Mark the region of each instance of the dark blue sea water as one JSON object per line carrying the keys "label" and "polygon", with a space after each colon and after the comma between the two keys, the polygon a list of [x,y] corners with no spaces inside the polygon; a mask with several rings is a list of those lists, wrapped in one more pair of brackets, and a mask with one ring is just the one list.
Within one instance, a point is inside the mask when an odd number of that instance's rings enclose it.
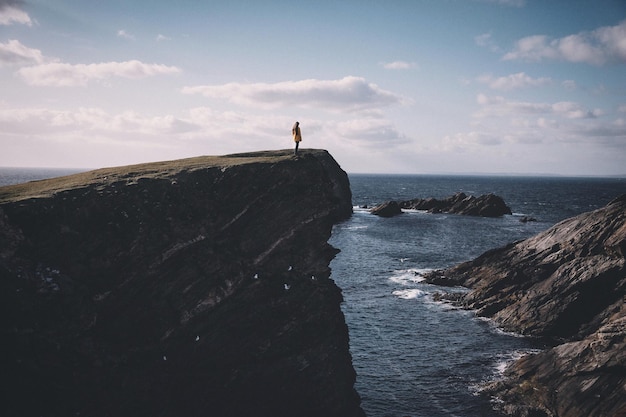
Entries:
{"label": "dark blue sea water", "polygon": [[[475,317],[472,312],[452,308],[448,305],[433,301],[433,293],[464,290],[443,288],[420,282],[422,271],[451,266],[473,258],[490,249],[534,235],[561,220],[603,206],[626,190],[626,179],[444,176],[388,176],[350,175],[355,210],[351,219],[335,226],[330,243],[342,251],[331,263],[332,277],[342,289],[345,301],[342,308],[349,328],[353,361],[357,376],[356,387],[362,398],[364,410],[369,417],[396,416],[432,417],[441,416],[483,417],[494,416],[489,399],[477,394],[480,384],[498,377],[506,363],[523,353],[539,347],[528,339],[501,332],[489,322]],[[357,206],[372,206],[383,201],[433,197],[442,198],[460,191],[474,195],[494,193],[502,197],[515,214],[498,218],[477,218],[465,216],[411,212],[392,218],[380,218]],[[537,222],[522,223],[518,220],[524,215],[535,217]]]}
{"label": "dark blue sea water", "polygon": [[15,167],[11,168],[7,167],[0,167],[0,186],[22,183],[37,180],[68,175],[84,171],[84,169],[47,168],[21,168]]}
{"label": "dark blue sea water", "polygon": [[[392,176],[350,175],[355,210],[350,219],[334,227],[330,243],[342,251],[331,263],[332,277],[342,289],[345,301],[342,306],[349,329],[353,362],[357,375],[356,387],[362,398],[364,410],[369,417],[398,416],[427,417],[485,417],[494,416],[488,399],[477,394],[480,384],[498,377],[504,365],[522,353],[538,348],[530,340],[499,331],[490,322],[476,318],[472,312],[456,309],[433,300],[433,293],[464,290],[437,287],[420,282],[420,274],[426,270],[447,267],[474,258],[489,249],[531,236],[568,217],[604,206],[612,199],[626,192],[626,179],[485,177],[457,176]],[[372,206],[383,201],[430,197],[443,198],[460,191],[478,196],[490,192],[501,196],[512,209],[514,215],[493,219],[441,214],[428,214],[414,211],[389,219],[375,217],[357,206]],[[69,174],[78,170],[0,168],[0,186]],[[522,223],[518,220],[524,215],[535,217],[538,222]]]}

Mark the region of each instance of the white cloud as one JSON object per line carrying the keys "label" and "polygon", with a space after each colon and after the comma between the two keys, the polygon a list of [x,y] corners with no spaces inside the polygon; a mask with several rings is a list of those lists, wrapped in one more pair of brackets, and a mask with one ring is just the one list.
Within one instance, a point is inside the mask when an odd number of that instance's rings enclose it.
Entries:
{"label": "white cloud", "polygon": [[[18,137],[38,137],[45,141],[65,141],[71,138],[81,141],[88,141],[97,137],[99,142],[109,142],[114,143],[131,139],[136,142],[160,143],[164,146],[170,146],[182,141],[217,142],[223,152],[232,152],[236,149],[266,147],[270,144],[276,143],[288,146],[292,144],[290,131],[293,120],[284,116],[251,115],[229,111],[223,112],[206,107],[192,108],[179,115],[168,114],[160,115],[150,115],[132,111],[113,114],[99,108],[83,107],[75,109],[61,110],[46,108],[4,108],[0,106],[0,124],[3,128],[3,134]],[[307,142],[315,129],[319,130],[318,122],[305,120],[305,139]]]}
{"label": "white cloud", "polygon": [[171,37],[168,37],[164,35],[160,34],[158,34],[156,38],[156,41],[160,41],[158,42],[164,41],[168,41],[172,39]]}
{"label": "white cloud", "polygon": [[465,149],[472,149],[481,148],[485,146],[497,146],[504,143],[504,138],[496,135],[495,134],[482,131],[473,131],[471,132],[459,133],[452,135],[448,135],[443,138],[439,146],[442,150],[449,151],[455,151]]}
{"label": "white cloud", "polygon": [[110,62],[91,64],[82,64],[50,63],[27,67],[21,69],[17,72],[24,80],[27,84],[38,86],[83,86],[87,85],[89,81],[107,79],[113,77],[118,77],[136,79],[158,75],[165,75],[179,73],[180,69],[176,67],[159,64],[148,64],[135,60],[120,62]]}
{"label": "white cloud", "polygon": [[129,40],[135,40],[135,36],[129,33],[125,30],[124,29],[120,29],[119,31],[118,29],[117,35],[118,37]]}
{"label": "white cloud", "polygon": [[477,103],[482,106],[480,110],[473,115],[477,118],[492,117],[510,117],[522,115],[547,115],[551,114],[570,119],[590,119],[597,118],[605,113],[600,109],[587,109],[578,103],[572,102],[541,103],[531,102],[507,101],[504,97],[498,96],[494,96],[490,97],[480,93],[477,97]]}
{"label": "white cloud", "polygon": [[381,147],[388,149],[392,146],[410,142],[408,138],[397,130],[390,120],[382,118],[361,118],[340,122],[333,127],[333,131],[340,136],[349,140],[354,141],[367,146]]}
{"label": "white cloud", "polygon": [[[191,108],[178,114],[164,114],[154,115],[132,111],[112,113],[99,108],[79,108],[62,110],[51,108],[13,108],[0,106],[0,124],[5,138],[13,138],[12,143],[36,142],[38,149],[55,149],[55,153],[68,154],[60,159],[76,160],[71,164],[78,164],[88,153],[90,166],[133,163],[186,157],[201,154],[222,154],[263,149],[285,149],[293,146],[290,129],[293,123],[291,116],[276,114],[223,111],[206,107]],[[299,119],[303,128],[304,146],[330,149],[352,155],[361,151],[369,154],[382,150],[389,151],[410,141],[401,134],[390,121],[374,114],[369,117],[362,116],[350,120],[308,119]],[[10,161],[8,154],[0,154],[0,160]],[[98,155],[93,154],[98,149]]]}
{"label": "white cloud", "polygon": [[590,32],[582,32],[561,38],[552,39],[544,35],[535,35],[523,38],[517,41],[514,49],[503,56],[504,60],[540,61],[546,59],[551,59],[599,65],[612,62],[626,62],[626,19],[615,26],[602,27]]}
{"label": "white cloud", "polygon": [[266,83],[230,83],[222,85],[212,85],[185,87],[181,90],[185,94],[200,94],[210,98],[226,99],[237,104],[274,108],[279,107],[298,107],[353,111],[358,110],[366,110],[396,104],[405,104],[408,100],[391,92],[382,89],[375,84],[368,83],[364,78],[349,76],[338,80],[324,80],[310,79],[298,81],[287,81],[270,84]]}
{"label": "white cloud", "polygon": [[25,65],[40,64],[44,62],[44,57],[40,50],[27,47],[17,40],[10,40],[6,43],[0,43],[0,67],[6,65]]}
{"label": "white cloud", "polygon": [[559,127],[559,122],[553,119],[548,119],[541,117],[537,119],[536,123],[539,128],[550,129],[555,129]]}
{"label": "white cloud", "polygon": [[535,87],[549,84],[553,81],[549,78],[542,77],[540,78],[533,78],[522,72],[501,77],[495,77],[491,74],[487,74],[477,78],[477,80],[482,83],[487,84],[490,88],[504,91],[528,87]]}
{"label": "white cloud", "polygon": [[417,68],[417,64],[415,63],[403,61],[393,61],[395,62],[385,63],[382,64],[385,69],[398,70],[403,70]]}
{"label": "white cloud", "polygon": [[29,16],[25,11],[21,10],[19,6],[23,5],[23,2],[16,0],[0,0],[0,25],[10,25],[14,23],[19,24],[24,24],[32,27],[33,22]]}
{"label": "white cloud", "polygon": [[599,109],[588,110],[579,104],[574,102],[559,102],[552,104],[551,109],[553,113],[563,116],[570,119],[575,119],[596,118],[602,115],[603,111]]}
{"label": "white cloud", "polygon": [[[52,135],[57,134],[89,132],[107,133],[115,135],[121,133],[143,134],[147,135],[183,133],[198,130],[199,126],[190,121],[175,117],[171,115],[152,117],[142,115],[136,112],[128,112],[112,115],[99,108],[80,108],[76,110],[57,110],[42,108],[15,108],[11,109],[0,109],[0,119],[4,128],[4,133],[18,135]],[[85,138],[90,136],[85,134]]]}
{"label": "white cloud", "polygon": [[566,89],[572,91],[577,89],[578,88],[578,84],[573,80],[566,80],[562,82],[562,86]]}
{"label": "white cloud", "polygon": [[487,48],[493,52],[500,52],[501,50],[499,46],[493,41],[491,33],[486,33],[475,36],[474,39],[476,45]]}

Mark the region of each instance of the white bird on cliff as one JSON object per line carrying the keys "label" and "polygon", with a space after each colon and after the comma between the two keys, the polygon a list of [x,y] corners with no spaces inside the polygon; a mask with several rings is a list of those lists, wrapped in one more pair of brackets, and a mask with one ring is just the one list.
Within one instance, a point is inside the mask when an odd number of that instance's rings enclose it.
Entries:
{"label": "white bird on cliff", "polygon": [[259,277],[258,273],[254,275],[253,278],[254,279],[258,279]]}
{"label": "white bird on cliff", "polygon": [[195,339],[195,340],[197,343],[200,339],[199,335],[197,335]]}
{"label": "white bird on cliff", "polygon": [[284,285],[284,289],[287,290],[289,290],[291,286],[285,283]]}
{"label": "white bird on cliff", "polygon": [[288,267],[288,271],[292,271],[292,269],[293,269],[291,265]]}

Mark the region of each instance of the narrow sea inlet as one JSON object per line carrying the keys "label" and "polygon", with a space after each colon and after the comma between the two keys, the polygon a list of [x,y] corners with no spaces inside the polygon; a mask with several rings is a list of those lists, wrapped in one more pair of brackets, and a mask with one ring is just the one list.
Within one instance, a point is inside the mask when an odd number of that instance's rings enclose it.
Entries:
{"label": "narrow sea inlet", "polygon": [[[529,339],[501,332],[489,322],[478,318],[470,311],[459,310],[437,301],[436,293],[465,290],[438,287],[421,282],[421,274],[427,270],[448,267],[473,258],[490,249],[535,235],[563,219],[603,206],[626,190],[626,182],[622,179],[571,178],[438,176],[388,176],[350,175],[355,214],[348,220],[335,226],[330,243],[341,250],[331,265],[333,278],[342,289],[345,301],[343,307],[350,333],[350,346],[357,377],[356,388],[362,398],[364,410],[369,417],[398,416],[460,416],[464,417],[495,416],[488,398],[479,395],[480,385],[499,376],[507,363],[524,353],[539,347]],[[412,211],[393,218],[382,218],[370,214],[366,208],[385,201],[432,197],[442,198],[460,191],[474,195],[494,193],[502,197],[515,214],[498,218],[483,218]],[[519,222],[523,216],[534,217],[536,222]]]}

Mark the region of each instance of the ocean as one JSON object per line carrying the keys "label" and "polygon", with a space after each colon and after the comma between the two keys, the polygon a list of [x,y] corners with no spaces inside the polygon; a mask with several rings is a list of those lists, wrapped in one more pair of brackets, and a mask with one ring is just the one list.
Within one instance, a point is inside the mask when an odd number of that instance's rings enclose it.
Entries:
{"label": "ocean", "polygon": [[30,168],[8,167],[0,167],[0,186],[9,185],[44,179],[63,176],[86,171],[85,169],[50,168]]}
{"label": "ocean", "polygon": [[[500,331],[488,320],[477,318],[473,312],[453,308],[448,304],[435,301],[435,293],[466,290],[462,288],[445,288],[419,282],[424,271],[452,266],[474,258],[488,250],[535,235],[562,220],[603,206],[626,191],[626,179],[534,177],[350,175],[354,212],[352,217],[334,227],[330,243],[341,251],[331,263],[332,277],[343,291],[344,301],[342,307],[349,330],[351,352],[357,376],[356,388],[362,398],[362,406],[369,417],[400,416],[425,417],[495,417],[489,399],[479,394],[481,384],[499,377],[508,363],[526,353],[542,348],[529,339]],[[412,211],[392,218],[383,218],[370,214],[363,206],[371,207],[384,201],[434,197],[443,198],[461,191],[475,196],[491,193],[501,196],[514,214],[495,219]],[[534,217],[536,222],[519,222],[523,216]]]}
{"label": "ocean", "polygon": [[[462,288],[443,288],[421,282],[423,271],[447,267],[472,259],[487,250],[535,235],[563,219],[604,206],[619,195],[626,193],[626,179],[595,178],[388,175],[349,175],[353,195],[354,215],[333,228],[330,243],[341,251],[331,263],[332,277],[341,289],[345,300],[342,307],[350,333],[350,347],[357,376],[356,388],[362,398],[362,406],[369,417],[405,416],[420,417],[494,417],[489,398],[479,395],[481,384],[499,377],[507,364],[524,353],[543,348],[529,339],[500,331],[491,322],[476,317],[473,312],[457,309],[436,300],[435,294],[450,291],[467,291]],[[501,196],[514,213],[497,219],[409,211],[392,218],[381,218],[370,214],[366,208],[385,201],[432,197],[443,198],[460,191],[476,196],[490,192]],[[74,173],[84,170],[0,168],[0,186]],[[525,215],[538,221],[523,223],[519,221]]]}

